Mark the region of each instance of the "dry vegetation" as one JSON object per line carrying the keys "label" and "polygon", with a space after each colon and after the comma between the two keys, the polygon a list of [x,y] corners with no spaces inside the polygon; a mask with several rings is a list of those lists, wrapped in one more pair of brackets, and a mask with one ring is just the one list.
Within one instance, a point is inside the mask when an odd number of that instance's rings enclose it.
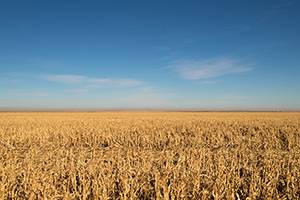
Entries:
{"label": "dry vegetation", "polygon": [[202,112],[44,112],[1,112],[0,117],[0,199],[7,199],[299,199],[300,193],[300,113],[244,113],[230,112],[226,113]]}

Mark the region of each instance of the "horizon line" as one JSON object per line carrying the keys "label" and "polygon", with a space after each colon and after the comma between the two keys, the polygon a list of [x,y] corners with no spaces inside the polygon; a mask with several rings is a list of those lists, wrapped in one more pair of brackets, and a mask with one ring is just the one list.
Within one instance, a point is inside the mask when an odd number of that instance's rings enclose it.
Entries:
{"label": "horizon line", "polygon": [[85,109],[61,109],[57,109],[33,110],[29,110],[31,109],[26,110],[20,109],[22,110],[0,110],[0,112],[126,112],[130,111],[139,112],[146,112],[144,111],[151,112],[300,112],[300,110],[241,110],[239,109],[235,110],[231,109],[227,110],[182,110],[177,110],[173,109],[169,110],[149,109],[111,109],[105,110],[97,109],[93,110]]}

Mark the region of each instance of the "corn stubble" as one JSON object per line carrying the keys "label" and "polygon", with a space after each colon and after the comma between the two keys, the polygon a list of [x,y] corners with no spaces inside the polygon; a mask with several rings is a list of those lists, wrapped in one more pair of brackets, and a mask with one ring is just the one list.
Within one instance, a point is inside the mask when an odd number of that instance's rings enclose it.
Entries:
{"label": "corn stubble", "polygon": [[225,113],[203,112],[32,112],[1,112],[0,117],[0,199],[7,199],[191,199],[299,199],[300,193],[300,113],[245,113],[231,112]]}

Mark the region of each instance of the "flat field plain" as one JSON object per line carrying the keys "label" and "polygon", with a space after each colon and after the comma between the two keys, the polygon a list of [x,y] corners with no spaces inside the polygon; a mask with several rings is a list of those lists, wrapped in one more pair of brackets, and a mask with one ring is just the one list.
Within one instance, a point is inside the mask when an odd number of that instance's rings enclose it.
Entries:
{"label": "flat field plain", "polygon": [[7,199],[300,199],[300,112],[173,112],[113,111],[111,112],[0,112],[0,199]]}

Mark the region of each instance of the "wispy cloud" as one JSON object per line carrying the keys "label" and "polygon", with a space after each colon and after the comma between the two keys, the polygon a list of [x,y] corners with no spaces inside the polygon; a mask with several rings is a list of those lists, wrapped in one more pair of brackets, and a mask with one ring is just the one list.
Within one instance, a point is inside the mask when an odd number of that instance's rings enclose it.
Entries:
{"label": "wispy cloud", "polygon": [[215,81],[201,81],[200,84],[203,85],[212,85],[216,83]]}
{"label": "wispy cloud", "polygon": [[223,99],[240,100],[245,99],[249,99],[252,97],[246,96],[234,95],[228,94],[221,97]]}
{"label": "wispy cloud", "polygon": [[62,83],[67,84],[79,84],[87,81],[88,79],[88,78],[84,76],[68,75],[44,75],[46,76],[41,76],[42,79],[49,81]]}
{"label": "wispy cloud", "polygon": [[[250,31],[251,31],[251,27],[246,24],[242,26],[236,26],[226,27],[226,29],[216,30],[218,31],[212,31],[202,35],[202,36],[193,37],[181,38],[174,37],[174,35],[170,35],[166,40],[167,41],[165,45],[157,46],[152,46],[154,47],[151,47],[160,52],[176,52],[181,48],[190,45],[203,42],[203,41],[208,42],[206,41],[218,39],[225,37],[231,37],[237,35],[246,33]],[[173,55],[172,54],[172,53],[162,58],[166,59]],[[174,39],[169,39],[172,38]]]}
{"label": "wispy cloud", "polygon": [[1,75],[13,77],[17,77],[28,76],[28,74],[22,73],[2,73]]}
{"label": "wispy cloud", "polygon": [[293,2],[287,2],[287,3],[276,5],[270,7],[273,9],[282,8],[283,7],[290,6],[294,4]]}
{"label": "wispy cloud", "polygon": [[43,69],[53,69],[51,70],[60,69],[72,68],[75,67],[67,63],[65,63],[58,61],[53,61],[37,59],[32,59],[28,60],[28,63],[33,66]]}
{"label": "wispy cloud", "polygon": [[19,96],[37,96],[39,97],[50,96],[50,94],[42,92],[28,92],[24,91],[26,92],[18,91],[13,91],[12,95]]}
{"label": "wispy cloud", "polygon": [[108,86],[117,87],[129,87],[142,85],[144,83],[134,79],[126,78],[107,78],[103,79],[99,78],[90,78],[85,76],[75,75],[43,75],[45,76],[40,76],[41,79],[49,81],[56,82],[64,84],[76,85],[79,84],[85,85],[86,87],[95,88]]}
{"label": "wispy cloud", "polygon": [[236,60],[228,59],[208,59],[204,60],[198,61],[183,60],[172,62],[172,63],[169,67],[173,68],[182,78],[190,80],[197,80],[202,79],[222,76],[228,74],[234,74],[248,71],[252,70],[252,68],[244,65],[238,64],[240,63]]}
{"label": "wispy cloud", "polygon": [[82,93],[87,91],[89,90],[83,89],[75,89],[71,90],[66,90],[66,92],[73,93]]}
{"label": "wispy cloud", "polygon": [[50,96],[50,94],[46,93],[37,93],[34,95],[39,96]]}
{"label": "wispy cloud", "polygon": [[219,37],[231,36],[243,33],[249,31],[251,31],[251,28],[247,26],[242,28],[237,29],[233,29],[231,28],[227,30],[226,30],[223,32],[219,33]]}
{"label": "wispy cloud", "polygon": [[287,2],[287,3],[275,5],[271,7],[271,9],[270,13],[278,13],[282,11],[283,11],[284,7],[286,7],[294,5],[294,2]]}

